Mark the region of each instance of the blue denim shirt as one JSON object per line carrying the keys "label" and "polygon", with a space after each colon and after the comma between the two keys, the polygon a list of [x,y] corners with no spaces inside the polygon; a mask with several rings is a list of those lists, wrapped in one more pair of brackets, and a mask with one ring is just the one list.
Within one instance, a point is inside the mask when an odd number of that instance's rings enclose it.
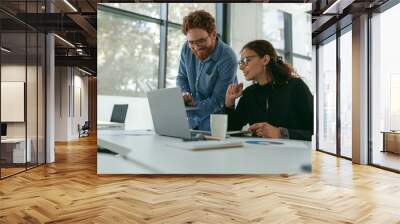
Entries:
{"label": "blue denim shirt", "polygon": [[218,38],[214,49],[211,55],[203,61],[196,58],[186,41],[181,51],[179,69],[176,82],[177,86],[181,88],[183,92],[188,92],[192,94],[198,110],[192,110],[187,112],[189,121],[190,128],[197,128],[200,130],[210,130],[210,114],[221,113],[224,106],[226,91],[229,84],[233,83],[237,83],[236,70],[237,72],[237,59],[235,53],[228,45],[224,43]]}

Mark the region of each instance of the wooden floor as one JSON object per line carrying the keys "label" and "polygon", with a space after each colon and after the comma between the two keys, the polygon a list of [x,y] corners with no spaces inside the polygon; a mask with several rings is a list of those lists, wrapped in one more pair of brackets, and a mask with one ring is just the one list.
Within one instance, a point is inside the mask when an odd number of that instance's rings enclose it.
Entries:
{"label": "wooden floor", "polygon": [[58,144],[56,148],[56,163],[37,168],[0,181],[0,223],[166,223],[375,223],[400,223],[400,175],[368,166],[351,165],[351,162],[318,152],[313,153],[313,173],[289,176],[256,176],[252,175],[218,176],[144,176],[112,175],[100,176],[96,174],[96,139],[92,137],[67,144]]}
{"label": "wooden floor", "polygon": [[25,166],[24,168],[1,168],[1,178],[2,178],[18,173],[26,170]]}

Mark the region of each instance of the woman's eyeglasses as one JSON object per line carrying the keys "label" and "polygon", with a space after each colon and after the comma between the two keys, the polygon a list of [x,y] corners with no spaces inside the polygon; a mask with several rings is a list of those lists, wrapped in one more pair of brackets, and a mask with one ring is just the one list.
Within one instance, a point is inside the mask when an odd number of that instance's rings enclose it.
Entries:
{"label": "woman's eyeglasses", "polygon": [[257,57],[259,56],[249,56],[241,58],[240,59],[238,63],[240,65],[238,66],[243,65],[247,66],[248,64],[251,60],[248,59],[252,58]]}

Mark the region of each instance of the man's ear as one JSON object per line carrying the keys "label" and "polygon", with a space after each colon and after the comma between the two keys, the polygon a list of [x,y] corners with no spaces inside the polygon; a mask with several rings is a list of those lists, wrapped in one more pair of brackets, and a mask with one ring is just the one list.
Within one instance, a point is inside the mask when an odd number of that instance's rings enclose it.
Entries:
{"label": "man's ear", "polygon": [[263,57],[263,61],[264,65],[265,65],[269,64],[270,60],[270,56],[267,54]]}
{"label": "man's ear", "polygon": [[214,39],[217,37],[217,34],[215,30],[209,35]]}

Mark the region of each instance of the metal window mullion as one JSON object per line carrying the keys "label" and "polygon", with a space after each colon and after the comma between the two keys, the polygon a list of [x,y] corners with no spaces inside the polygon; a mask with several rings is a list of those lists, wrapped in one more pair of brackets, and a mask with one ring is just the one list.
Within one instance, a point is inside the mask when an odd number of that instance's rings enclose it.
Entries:
{"label": "metal window mullion", "polygon": [[[42,85],[44,80],[44,98],[43,103],[44,101],[44,118],[42,115],[42,119],[44,119],[44,134],[43,135],[44,147],[43,152],[44,150],[44,159],[43,164],[46,164],[47,162],[47,123],[47,92],[48,94],[47,85],[47,77],[48,73],[47,62],[47,42],[48,44],[47,36],[49,35],[46,31],[44,34],[44,44],[43,41],[44,47],[44,54],[42,58],[42,66],[43,66],[43,60],[44,57],[44,67],[43,67],[42,68],[41,77],[42,75]],[[47,14],[48,9],[47,4],[46,2],[45,7],[45,11]],[[42,98],[43,96],[43,91],[42,93]],[[61,87],[60,90],[58,91],[61,91]],[[43,49],[42,52],[43,54]],[[42,108],[43,110],[43,105]]]}
{"label": "metal window mullion", "polygon": [[72,83],[71,88],[71,93],[72,109],[72,116],[74,120],[75,116],[75,90],[74,92],[75,88],[75,67],[71,67],[71,80],[72,78],[71,83]]}
{"label": "metal window mullion", "polygon": [[224,3],[223,6],[223,12],[222,10],[223,15],[222,15],[224,19],[223,24],[223,37],[226,38],[222,40],[226,42],[224,43],[229,43],[230,45],[231,39],[231,4],[228,4]]}
{"label": "metal window mullion", "polygon": [[[0,100],[1,98],[1,81],[2,77],[1,79],[2,74],[1,72],[2,68],[1,70],[2,64],[2,54],[0,51]],[[2,23],[0,23],[0,48],[2,45],[2,31],[1,33],[2,27]],[[2,176],[1,171],[2,169],[1,164],[1,160],[0,162],[0,181],[2,178]],[[0,124],[2,123],[1,120],[1,112],[2,108],[0,103]],[[2,147],[0,143],[0,158],[2,158],[1,155]]]}
{"label": "metal window mullion", "polygon": [[[24,99],[24,109],[25,137],[25,170],[27,170],[27,145],[28,147],[27,140],[27,133],[28,131],[27,126],[28,122],[27,117],[27,86],[28,80],[27,76],[28,70],[28,27],[26,23],[25,30],[25,72]],[[27,2],[25,2],[25,21],[27,21]]]}
{"label": "metal window mullion", "polygon": [[341,109],[340,105],[341,101],[341,90],[340,86],[341,82],[341,73],[340,52],[340,30],[337,30],[336,35],[336,152],[337,156],[341,157]]}
{"label": "metal window mullion", "polygon": [[285,60],[290,64],[294,63],[293,62],[293,53],[292,34],[292,15],[288,13],[285,12],[283,13],[284,17],[284,42]]}
{"label": "metal window mullion", "polygon": [[400,3],[400,1],[398,0],[389,0],[387,1],[386,1],[373,10],[373,13],[382,13],[390,9]]}
{"label": "metal window mullion", "polygon": [[216,13],[215,17],[216,27],[216,32],[220,34],[223,38],[223,21],[224,19],[222,15],[223,15],[223,9],[222,4],[224,3],[216,3],[215,6]]}
{"label": "metal window mullion", "polygon": [[[124,10],[119,8],[116,8],[99,4],[97,5],[99,11],[102,11],[123,16],[130,18],[134,18],[136,19],[145,21],[153,23],[160,24],[163,22],[162,19],[159,19],[148,16],[141,14],[129,11]],[[167,3],[162,3],[165,4]]]}
{"label": "metal window mullion", "polygon": [[216,32],[221,35],[221,39],[225,42],[227,42],[226,23],[226,17],[224,12],[226,4],[222,3],[216,3],[215,5],[216,13],[215,17],[216,21]]}
{"label": "metal window mullion", "polygon": [[367,86],[368,84],[367,91],[368,92],[367,101],[368,105],[367,106],[368,109],[367,114],[368,123],[367,126],[368,128],[367,133],[368,147],[367,164],[373,164],[373,160],[372,131],[372,65],[371,61],[372,53],[372,20],[372,12],[368,12],[367,29],[367,44],[368,48],[367,59]]}
{"label": "metal window mullion", "polygon": [[307,60],[312,60],[312,57],[310,56],[300,54],[296,53],[293,52],[293,57],[299,58]]}
{"label": "metal window mullion", "polygon": [[[36,32],[36,166],[40,165],[39,164],[39,89],[39,64],[39,32]],[[39,13],[38,7],[38,3],[37,1],[36,8],[37,13]]]}
{"label": "metal window mullion", "polygon": [[181,29],[182,25],[177,23],[171,22],[168,21],[168,27],[179,29]]}
{"label": "metal window mullion", "polygon": [[316,75],[315,79],[316,81],[316,106],[315,104],[316,108],[316,129],[315,135],[316,143],[316,148],[318,151],[319,147],[319,45],[316,45]]}
{"label": "metal window mullion", "polygon": [[68,86],[68,118],[72,117],[71,116],[71,70],[69,68],[71,67],[67,67],[67,71],[68,77],[67,76]]}
{"label": "metal window mullion", "polygon": [[160,42],[159,55],[158,84],[158,88],[165,88],[166,80],[166,72],[167,52],[167,46],[168,26],[168,3],[162,3],[160,6],[160,12],[161,21],[162,21],[160,25]]}
{"label": "metal window mullion", "polygon": [[276,49],[277,54],[282,56],[285,57],[285,50],[283,49]]}

